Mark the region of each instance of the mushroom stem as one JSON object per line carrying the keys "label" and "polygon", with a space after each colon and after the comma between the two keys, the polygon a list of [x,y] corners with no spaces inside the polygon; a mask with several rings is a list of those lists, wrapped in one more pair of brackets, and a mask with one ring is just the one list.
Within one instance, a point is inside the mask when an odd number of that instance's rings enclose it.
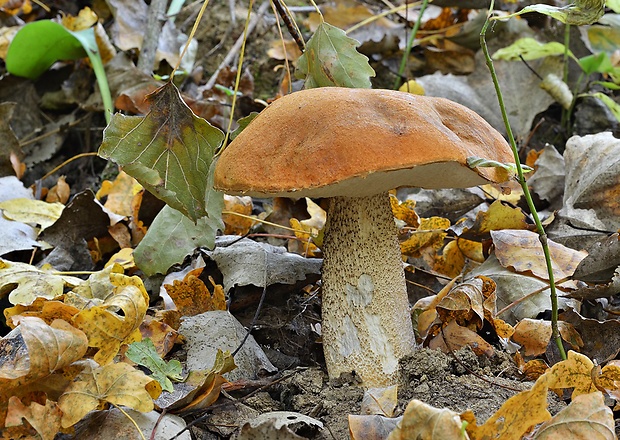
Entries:
{"label": "mushroom stem", "polygon": [[330,200],[323,245],[324,259],[322,272],[323,284],[323,315],[322,336],[327,368],[330,378],[337,378],[343,373],[355,371],[361,378],[365,387],[386,386],[398,382],[398,360],[413,351],[415,342],[397,231],[390,205],[388,192],[376,195],[365,197],[335,197]]}

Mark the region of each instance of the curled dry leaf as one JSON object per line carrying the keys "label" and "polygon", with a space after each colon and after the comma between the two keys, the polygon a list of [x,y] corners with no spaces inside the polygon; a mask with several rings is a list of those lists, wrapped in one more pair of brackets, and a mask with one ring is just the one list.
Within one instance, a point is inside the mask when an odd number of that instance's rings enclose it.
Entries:
{"label": "curled dry leaf", "polygon": [[164,286],[174,303],[178,311],[184,316],[192,316],[213,310],[226,310],[227,308],[223,286],[216,284],[211,277],[210,279],[212,286],[213,292],[211,292],[202,280],[198,277],[204,268],[198,268],[189,272],[182,281],[174,280],[172,285],[166,283]]}
{"label": "curled dry leaf", "polygon": [[[148,306],[148,295],[139,277],[129,277],[116,273],[112,273],[109,278],[114,287],[114,295],[107,299],[102,305],[83,310],[74,317],[73,323],[88,335],[89,346],[100,348],[93,359],[100,364],[108,364],[118,352],[121,345],[141,340],[139,327],[143,320]],[[119,309],[123,311],[122,315],[117,312]]]}
{"label": "curled dry leaf", "polygon": [[568,406],[538,428],[532,440],[551,440],[561,438],[569,438],[573,440],[616,440],[615,425],[612,411],[605,405],[603,395],[601,391],[577,396]]}
{"label": "curled dry leaf", "polygon": [[417,400],[412,400],[407,406],[401,422],[388,436],[388,440],[402,440],[422,438],[431,440],[448,439],[462,439],[467,438],[462,431],[462,421],[458,414],[448,409],[438,409]]}
{"label": "curled dry leaf", "polygon": [[[254,221],[246,216],[251,216],[253,208],[253,205],[251,197],[245,196],[231,196],[224,193],[224,209],[225,213],[222,214],[222,220],[225,225],[224,234],[229,235],[244,235],[248,233],[250,229],[254,224]],[[241,214],[242,216],[235,214]]]}
{"label": "curled dry leaf", "polygon": [[51,325],[47,325],[43,320],[35,317],[19,317],[19,325],[0,341],[0,389],[6,390],[19,387],[57,371],[79,359],[86,353],[88,342],[84,333],[62,320],[55,320]]}
{"label": "curled dry leaf", "polygon": [[55,435],[60,431],[62,412],[56,403],[47,399],[44,406],[34,401],[25,406],[20,399],[14,396],[10,396],[8,404],[8,410],[5,422],[5,427],[13,427],[23,425],[22,419],[26,419],[28,422],[36,431],[43,440],[53,440]]}
{"label": "curled dry leaf", "polygon": [[107,403],[129,407],[141,412],[148,412],[154,409],[153,399],[158,397],[161,392],[161,388],[157,382],[147,376],[142,372],[125,363],[117,363],[91,369],[86,369],[77,377],[60,397],[58,403],[63,412],[62,425],[65,428],[72,426],[85,416],[89,411],[102,408]]}

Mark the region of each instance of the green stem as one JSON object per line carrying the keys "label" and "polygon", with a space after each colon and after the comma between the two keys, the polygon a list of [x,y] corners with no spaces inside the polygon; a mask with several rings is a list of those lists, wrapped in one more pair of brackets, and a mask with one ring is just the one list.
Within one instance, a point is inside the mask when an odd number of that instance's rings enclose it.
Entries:
{"label": "green stem", "polygon": [[524,195],[537,229],[545,258],[548,273],[552,311],[552,337],[555,341],[563,360],[567,358],[560,336],[558,326],[558,302],[554,276],[549,248],[547,242],[547,236],[539,217],[524,177],[523,169],[520,162],[518,150],[508,117],[503,97],[496,72],[486,44],[486,33],[489,22],[489,18],[494,8],[494,0],[491,0],[488,16],[482,28],[480,35],[480,44],[486,59],[486,63],[490,71],[508,138],[514,156],[517,173],[517,179],[522,188]]}
{"label": "green stem", "polygon": [[[564,40],[563,69],[563,81],[568,85],[568,71],[569,55],[570,33],[570,24],[565,24]],[[561,127],[565,129],[568,134],[568,127],[570,119],[570,115],[572,110],[572,105],[571,108],[562,110],[561,121]]]}
{"label": "green stem", "polygon": [[90,50],[87,50],[97,81],[104,106],[104,116],[108,125],[110,122],[113,111],[113,104],[110,90],[102,60],[98,51],[96,54],[92,54]]}
{"label": "green stem", "polygon": [[423,0],[421,6],[418,18],[412,30],[403,55],[399,69],[398,74],[393,87],[396,91],[400,86],[401,82],[401,78],[403,77],[404,73],[410,53],[412,49],[415,38],[421,23],[421,19],[428,4],[428,0]]}

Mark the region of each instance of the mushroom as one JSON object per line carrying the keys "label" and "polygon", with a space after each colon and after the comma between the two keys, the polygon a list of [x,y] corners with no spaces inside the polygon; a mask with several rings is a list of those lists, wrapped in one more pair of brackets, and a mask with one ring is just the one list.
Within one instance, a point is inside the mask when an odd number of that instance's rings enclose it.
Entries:
{"label": "mushroom", "polygon": [[214,175],[215,188],[229,194],[259,197],[326,198],[330,199],[323,241],[322,294],[322,336],[327,370],[331,379],[355,371],[366,387],[391,385],[397,382],[399,360],[416,349],[401,254],[388,190],[403,186],[430,188],[462,188],[506,180],[509,174],[501,168],[471,169],[466,158],[474,156],[505,163],[515,161],[511,149],[502,136],[476,113],[461,105],[445,99],[419,96],[397,91],[330,87],[311,89],[293,93],[278,99],[258,115],[219,156]]}

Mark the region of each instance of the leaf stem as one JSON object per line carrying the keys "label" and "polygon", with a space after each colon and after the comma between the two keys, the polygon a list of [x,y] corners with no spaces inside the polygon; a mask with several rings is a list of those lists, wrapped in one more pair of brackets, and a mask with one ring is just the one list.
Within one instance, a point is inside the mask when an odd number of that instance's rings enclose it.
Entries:
{"label": "leaf stem", "polygon": [[489,24],[489,20],[494,8],[494,0],[491,0],[486,20],[480,32],[480,44],[485,57],[487,66],[491,74],[502,116],[505,125],[509,143],[512,149],[515,161],[517,173],[517,179],[522,188],[528,207],[534,220],[542,247],[548,272],[551,304],[552,310],[551,322],[552,330],[552,337],[555,341],[563,361],[567,359],[558,328],[558,304],[556,287],[550,253],[547,241],[547,236],[539,217],[524,177],[523,169],[520,162],[518,150],[508,117],[503,97],[496,72],[486,44],[486,32]]}

